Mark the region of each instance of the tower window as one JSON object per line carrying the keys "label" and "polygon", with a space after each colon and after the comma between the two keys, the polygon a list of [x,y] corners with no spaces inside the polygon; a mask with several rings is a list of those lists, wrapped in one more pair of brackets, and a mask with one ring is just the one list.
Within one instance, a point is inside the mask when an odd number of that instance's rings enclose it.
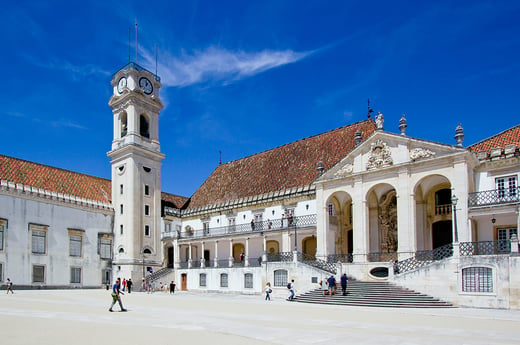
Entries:
{"label": "tower window", "polygon": [[145,236],[150,236],[150,229],[149,225],[145,225]]}
{"label": "tower window", "polygon": [[148,195],[146,196],[150,195],[149,190],[149,185],[145,185],[144,187],[144,191],[145,195]]}
{"label": "tower window", "polygon": [[143,167],[143,170],[148,173],[152,172],[151,171],[151,168],[147,167]]}
{"label": "tower window", "polygon": [[120,207],[120,214],[123,214],[123,204],[121,204]]}
{"label": "tower window", "polygon": [[145,215],[148,216],[150,215],[150,207],[149,205],[145,205]]}
{"label": "tower window", "polygon": [[120,195],[123,195],[123,184],[120,184]]}
{"label": "tower window", "polygon": [[123,235],[123,226],[121,223],[120,228],[120,234]]}
{"label": "tower window", "polygon": [[149,130],[149,124],[148,120],[145,115],[140,115],[140,135],[143,137],[148,138],[150,137]]}
{"label": "tower window", "polygon": [[127,114],[125,113],[124,112],[121,116],[121,137],[122,137],[126,136],[127,132]]}

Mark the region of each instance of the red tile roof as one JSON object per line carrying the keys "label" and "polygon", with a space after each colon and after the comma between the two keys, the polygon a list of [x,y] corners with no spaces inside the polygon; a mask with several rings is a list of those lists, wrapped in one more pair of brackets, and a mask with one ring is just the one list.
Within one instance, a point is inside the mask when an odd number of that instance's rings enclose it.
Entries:
{"label": "red tile roof", "polygon": [[503,148],[507,145],[512,144],[516,145],[517,147],[520,146],[520,124],[495,135],[491,137],[474,144],[469,147],[473,152],[477,153],[481,151],[489,151],[494,148]]}
{"label": "red tile roof", "polygon": [[320,160],[326,171],[349,153],[355,146],[354,137],[357,130],[361,131],[363,140],[372,134],[376,127],[373,120],[366,120],[296,141],[279,147],[231,162],[219,165],[193,195],[189,204],[189,208],[198,207],[271,192],[309,185],[318,177],[317,165]]}
{"label": "red tile roof", "polygon": [[189,199],[189,198],[172,194],[164,192],[162,192],[161,195],[161,200],[171,203],[176,207],[174,208],[182,209],[183,207]]}
{"label": "red tile roof", "polygon": [[111,187],[111,181],[106,179],[101,178],[53,167],[3,155],[0,155],[0,180],[5,180],[17,184],[22,184],[38,188],[52,192],[61,193],[96,201],[103,203],[110,203]]}

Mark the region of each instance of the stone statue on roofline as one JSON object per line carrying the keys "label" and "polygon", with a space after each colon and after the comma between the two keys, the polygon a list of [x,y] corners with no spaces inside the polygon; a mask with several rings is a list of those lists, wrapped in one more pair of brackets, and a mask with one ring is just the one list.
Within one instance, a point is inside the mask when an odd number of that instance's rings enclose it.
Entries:
{"label": "stone statue on roofline", "polygon": [[379,111],[375,118],[376,126],[376,130],[383,130],[384,118],[383,114]]}

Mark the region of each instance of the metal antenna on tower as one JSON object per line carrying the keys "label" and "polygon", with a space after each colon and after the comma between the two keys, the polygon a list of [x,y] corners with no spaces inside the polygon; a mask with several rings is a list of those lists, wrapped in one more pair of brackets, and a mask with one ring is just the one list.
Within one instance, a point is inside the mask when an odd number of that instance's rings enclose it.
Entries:
{"label": "metal antenna on tower", "polygon": [[135,63],[137,63],[138,44],[138,26],[136,18],[135,20]]}
{"label": "metal antenna on tower", "polygon": [[132,28],[128,27],[128,61],[130,64],[131,60],[131,29]]}
{"label": "metal antenna on tower", "polygon": [[370,118],[371,116],[371,114],[373,111],[370,106],[370,99],[367,100],[368,106],[368,110],[367,117]]}
{"label": "metal antenna on tower", "polygon": [[158,57],[158,49],[156,44],[155,47],[156,59],[155,63],[156,62],[155,71],[155,75],[157,78],[157,73]]}

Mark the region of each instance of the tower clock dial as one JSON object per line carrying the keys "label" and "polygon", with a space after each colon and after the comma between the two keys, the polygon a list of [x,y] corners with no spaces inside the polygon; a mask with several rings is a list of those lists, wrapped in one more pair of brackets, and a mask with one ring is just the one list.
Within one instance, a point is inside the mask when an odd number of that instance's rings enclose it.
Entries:
{"label": "tower clock dial", "polygon": [[139,84],[140,88],[142,89],[145,94],[151,94],[153,91],[153,86],[150,80],[144,77],[142,77],[141,79],[140,77]]}
{"label": "tower clock dial", "polygon": [[127,86],[127,81],[125,77],[121,77],[117,85],[117,91],[121,94],[126,86]]}

